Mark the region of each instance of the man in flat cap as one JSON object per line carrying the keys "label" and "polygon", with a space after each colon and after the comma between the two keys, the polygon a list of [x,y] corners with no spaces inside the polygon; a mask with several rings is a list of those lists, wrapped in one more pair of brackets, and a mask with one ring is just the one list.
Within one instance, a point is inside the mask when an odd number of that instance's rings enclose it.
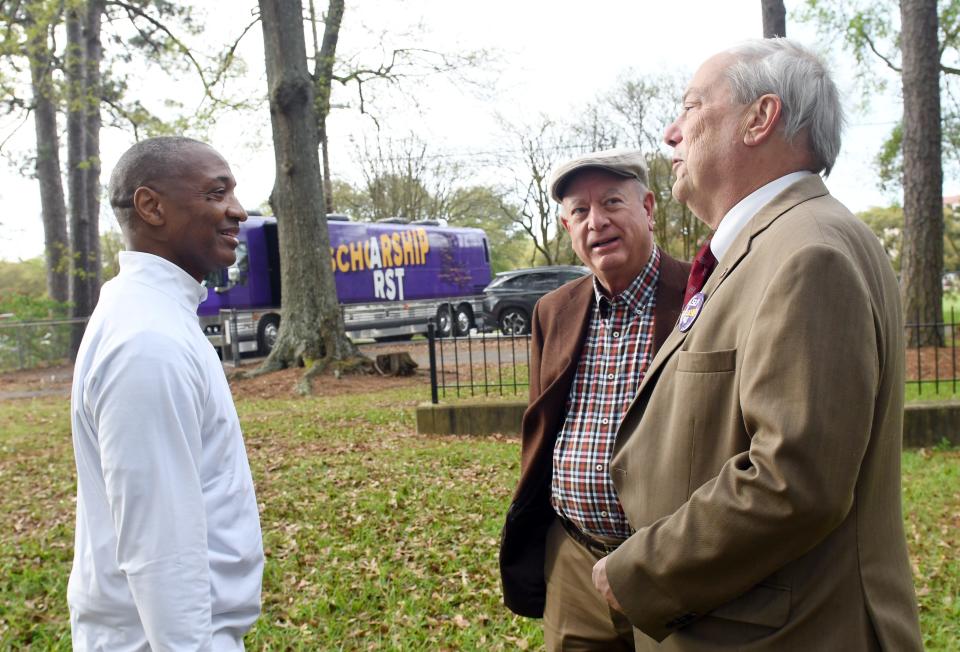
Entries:
{"label": "man in flat cap", "polygon": [[547,650],[633,650],[633,631],[627,618],[610,607],[591,582],[592,566],[630,536],[631,530],[615,492],[608,466],[618,425],[656,351],[676,323],[690,267],[667,256],[652,242],[654,195],[648,188],[645,161],[638,150],[611,150],[582,155],[554,169],[549,184],[551,196],[561,205],[560,220],[571,238],[573,250],[593,274],[567,284],[541,298],[532,316],[529,406],[523,418],[521,477],[504,525],[500,562],[505,604],[520,616],[543,617]]}

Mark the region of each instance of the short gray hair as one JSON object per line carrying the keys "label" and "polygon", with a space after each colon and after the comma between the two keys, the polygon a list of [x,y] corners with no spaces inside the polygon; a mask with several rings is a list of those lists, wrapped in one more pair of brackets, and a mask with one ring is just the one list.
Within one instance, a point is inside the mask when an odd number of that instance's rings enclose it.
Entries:
{"label": "short gray hair", "polygon": [[805,129],[808,135],[808,147],[821,171],[828,176],[840,151],[841,135],[845,120],[837,88],[823,60],[816,54],[797,42],[786,38],[749,40],[727,51],[738,59],[725,71],[735,99],[740,104],[750,103],[765,94],[775,94],[781,99],[784,136],[789,142]]}
{"label": "short gray hair", "polygon": [[181,176],[185,168],[185,153],[190,149],[198,146],[209,147],[206,143],[186,137],[174,136],[172,137],[156,137],[137,142],[121,156],[112,172],[109,183],[109,201],[121,227],[131,227],[135,222],[133,218],[135,211],[133,201],[133,196],[137,188]]}

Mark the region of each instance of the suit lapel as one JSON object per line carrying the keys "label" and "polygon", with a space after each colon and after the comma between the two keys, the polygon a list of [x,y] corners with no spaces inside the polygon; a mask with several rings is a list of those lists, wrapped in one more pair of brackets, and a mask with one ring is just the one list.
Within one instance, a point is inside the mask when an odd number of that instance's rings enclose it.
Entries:
{"label": "suit lapel", "polygon": [[655,352],[660,349],[672,331],[680,312],[682,299],[689,273],[689,266],[685,265],[661,252],[661,265],[660,274],[656,291],[656,301],[654,327],[654,336]]}
{"label": "suit lapel", "polygon": [[[589,275],[569,289],[562,303],[549,323],[549,331],[543,334],[545,344],[541,359],[542,394],[531,404],[531,408],[542,403],[557,405],[556,401],[565,401],[569,386],[578,361],[590,322],[590,311],[593,306],[594,295],[593,286],[593,275]],[[561,389],[562,396],[554,395]],[[562,408],[562,402],[558,405]]]}
{"label": "suit lapel", "polygon": [[[745,226],[736,237],[715,271],[709,278],[702,291],[709,299],[749,252],[754,238],[767,229],[777,219],[789,210],[810,199],[828,194],[828,190],[819,175],[811,175],[791,185],[763,207]],[[662,366],[685,340],[687,333],[681,333],[675,325],[671,332],[651,363],[638,390],[637,395],[643,392],[649,381],[656,376]]]}

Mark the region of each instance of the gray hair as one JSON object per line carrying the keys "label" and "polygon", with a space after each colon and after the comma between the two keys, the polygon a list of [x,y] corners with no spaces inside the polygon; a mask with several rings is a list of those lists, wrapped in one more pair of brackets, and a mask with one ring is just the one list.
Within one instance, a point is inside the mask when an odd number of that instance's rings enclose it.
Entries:
{"label": "gray hair", "polygon": [[109,183],[109,201],[121,227],[130,227],[136,223],[133,219],[135,212],[133,197],[137,188],[161,181],[175,178],[183,174],[188,150],[198,146],[209,147],[206,143],[186,137],[156,137],[137,142],[121,156],[112,172]]}
{"label": "gray hair", "polygon": [[735,99],[740,104],[750,103],[765,94],[775,94],[781,99],[784,136],[789,142],[806,129],[809,148],[824,175],[829,175],[840,150],[844,117],[837,88],[823,60],[816,54],[797,42],[786,38],[749,40],[727,51],[738,59],[725,71]]}

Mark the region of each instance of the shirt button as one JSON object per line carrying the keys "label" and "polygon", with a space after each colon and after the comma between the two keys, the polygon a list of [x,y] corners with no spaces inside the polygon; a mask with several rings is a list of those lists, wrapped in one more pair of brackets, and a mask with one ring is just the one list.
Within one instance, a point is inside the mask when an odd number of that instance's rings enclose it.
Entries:
{"label": "shirt button", "polygon": [[611,373],[612,374],[608,374],[607,377],[608,380],[614,380],[615,376],[615,375]]}
{"label": "shirt button", "polygon": [[604,518],[608,516],[608,513],[605,511],[601,511],[600,513],[601,517],[605,517]]}
{"label": "shirt button", "polygon": [[609,419],[608,418],[604,418],[602,419],[601,420],[601,424],[605,425],[609,423]]}
{"label": "shirt button", "polygon": [[602,464],[597,464],[596,466],[596,470],[598,471],[602,471],[604,469],[604,465]]}
{"label": "shirt button", "polygon": [[618,331],[614,331],[612,335],[613,335],[614,338],[618,338],[620,335],[620,333]]}

